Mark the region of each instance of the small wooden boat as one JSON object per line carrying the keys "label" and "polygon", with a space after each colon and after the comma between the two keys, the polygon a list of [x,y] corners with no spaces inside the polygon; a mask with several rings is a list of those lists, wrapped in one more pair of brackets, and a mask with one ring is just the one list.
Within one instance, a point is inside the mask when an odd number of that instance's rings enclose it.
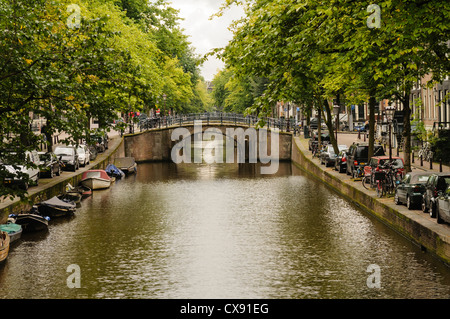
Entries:
{"label": "small wooden boat", "polygon": [[0,234],[0,263],[4,262],[8,256],[9,252],[10,242],[10,237],[7,232],[1,231]]}
{"label": "small wooden boat", "polygon": [[110,187],[111,183],[115,180],[108,175],[105,170],[90,170],[85,172],[84,172],[82,176],[81,185],[82,185],[89,188],[93,190],[105,189]]}
{"label": "small wooden boat", "polygon": [[21,213],[17,215],[10,215],[10,218],[17,224],[21,225],[24,233],[26,232],[47,231],[48,229],[48,222],[51,218],[47,216],[42,216],[39,212],[37,207],[33,205],[32,211],[25,213]]}
{"label": "small wooden boat", "polygon": [[46,216],[52,217],[53,218],[57,217],[72,216],[76,209],[76,203],[69,201],[65,201],[55,196],[49,200],[39,203],[36,205],[40,214]]}
{"label": "small wooden boat", "polygon": [[81,207],[81,203],[82,195],[79,193],[74,193],[70,194],[64,194],[57,196],[57,198],[65,202],[70,203],[75,203],[77,208]]}
{"label": "small wooden boat", "polygon": [[126,174],[131,174],[136,172],[137,170],[137,164],[134,157],[122,157],[120,158],[115,158],[114,163],[115,166],[121,170]]}
{"label": "small wooden boat", "polygon": [[74,199],[78,198],[78,195],[81,195],[81,200],[85,199],[92,195],[92,189],[91,189],[88,187],[81,185],[74,187],[70,184],[69,184],[66,186],[65,195],[72,196],[74,197]]}
{"label": "small wooden boat", "polygon": [[10,237],[10,243],[12,243],[16,241],[21,238],[22,232],[22,226],[11,221],[9,221],[7,222],[9,223],[0,225],[0,231],[7,232]]}

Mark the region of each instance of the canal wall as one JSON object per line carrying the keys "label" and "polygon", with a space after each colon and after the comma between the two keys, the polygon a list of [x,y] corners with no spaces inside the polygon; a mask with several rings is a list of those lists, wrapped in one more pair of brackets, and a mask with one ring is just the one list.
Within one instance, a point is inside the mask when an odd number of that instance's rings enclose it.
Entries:
{"label": "canal wall", "polygon": [[95,161],[91,161],[89,165],[85,166],[74,172],[63,171],[61,176],[56,176],[52,179],[46,178],[39,179],[39,186],[30,187],[28,191],[28,201],[20,201],[19,199],[9,200],[10,199],[5,200],[0,203],[0,224],[6,223],[7,219],[10,214],[16,214],[29,211],[33,203],[38,203],[46,200],[63,193],[67,185],[70,184],[74,186],[78,185],[81,180],[82,175],[84,171],[92,169],[105,169],[108,164],[113,163],[114,158],[124,156],[124,146],[123,139],[117,136],[109,141],[109,149],[103,153],[99,153]]}
{"label": "canal wall", "polygon": [[307,144],[306,140],[294,136],[292,146],[292,163],[303,171],[324,183],[345,198],[364,210],[375,216],[384,223],[402,235],[418,245],[424,250],[432,253],[448,265],[450,265],[450,226],[437,224],[435,219],[429,218],[429,215],[418,211],[412,211],[403,206],[395,205],[392,198],[378,198],[375,192],[366,190],[363,186],[361,182],[356,182],[345,174],[340,174],[333,169],[322,167],[317,159],[314,160],[307,150]]}

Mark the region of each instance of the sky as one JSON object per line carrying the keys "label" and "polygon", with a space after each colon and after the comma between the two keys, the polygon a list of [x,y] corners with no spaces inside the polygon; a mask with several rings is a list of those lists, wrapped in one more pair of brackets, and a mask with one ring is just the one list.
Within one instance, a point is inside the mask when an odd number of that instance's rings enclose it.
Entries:
{"label": "sky", "polygon": [[[238,19],[243,16],[243,9],[235,7],[227,9],[222,17],[214,17],[210,20],[211,16],[218,12],[222,4],[222,0],[169,0],[171,7],[180,10],[179,16],[185,20],[180,20],[180,26],[185,29],[184,34],[188,35],[194,49],[196,53],[202,56],[215,48],[223,48],[233,38],[232,33],[228,28],[232,21]],[[211,56],[201,67],[202,75],[206,81],[211,81],[219,69],[223,69],[224,65],[223,62]]]}

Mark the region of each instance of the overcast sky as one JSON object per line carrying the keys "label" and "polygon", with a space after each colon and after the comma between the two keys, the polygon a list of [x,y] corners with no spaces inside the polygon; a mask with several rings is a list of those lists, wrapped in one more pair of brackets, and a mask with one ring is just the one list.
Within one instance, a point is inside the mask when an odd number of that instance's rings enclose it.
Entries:
{"label": "overcast sky", "polygon": [[[183,29],[185,29],[184,33],[189,36],[189,40],[197,53],[203,56],[205,54],[216,48],[224,47],[232,38],[232,33],[227,29],[233,20],[239,19],[243,14],[242,9],[234,7],[227,9],[222,17],[213,17],[212,21],[209,18],[214,14],[218,12],[223,0],[169,0],[173,8],[180,10],[179,16],[185,20],[179,22]],[[208,81],[212,80],[218,69],[222,69],[224,65],[220,60],[211,57],[205,62],[201,68],[202,76]]]}

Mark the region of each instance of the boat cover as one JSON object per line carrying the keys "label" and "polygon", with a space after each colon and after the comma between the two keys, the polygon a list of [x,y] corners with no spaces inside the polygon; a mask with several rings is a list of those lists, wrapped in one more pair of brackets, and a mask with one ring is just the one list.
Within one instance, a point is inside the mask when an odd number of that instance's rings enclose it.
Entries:
{"label": "boat cover", "polygon": [[73,203],[69,203],[61,200],[57,197],[55,196],[49,200],[42,202],[38,205],[53,206],[53,207],[68,208],[75,208],[76,206],[77,205]]}
{"label": "boat cover", "polygon": [[124,172],[118,168],[114,165],[113,164],[109,164],[106,168],[105,170],[109,176],[118,177],[120,178],[121,177],[125,176]]}
{"label": "boat cover", "polygon": [[22,227],[21,226],[21,225],[13,223],[7,223],[9,224],[4,224],[0,225],[0,231],[4,231],[8,233],[15,233],[20,231]]}

